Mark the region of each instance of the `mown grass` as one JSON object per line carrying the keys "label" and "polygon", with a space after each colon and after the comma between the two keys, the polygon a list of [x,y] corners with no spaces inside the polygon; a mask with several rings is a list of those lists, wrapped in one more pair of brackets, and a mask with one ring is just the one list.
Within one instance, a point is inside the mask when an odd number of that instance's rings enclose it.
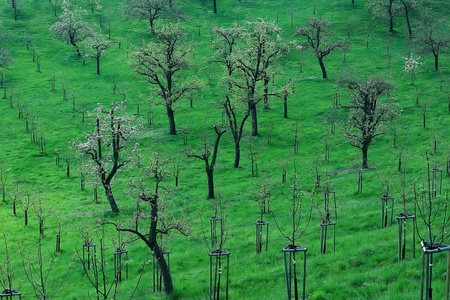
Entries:
{"label": "mown grass", "polygon": [[[439,137],[437,153],[430,158],[444,168],[449,121],[447,100],[439,90],[441,80],[449,78],[449,56],[441,56],[441,72],[434,72],[432,56],[424,56],[413,87],[403,70],[404,59],[411,50],[406,41],[406,27],[402,18],[397,17],[395,32],[389,38],[391,59],[390,78],[395,84],[394,93],[403,112],[395,126],[397,134],[397,148],[393,148],[393,133],[376,138],[369,152],[370,169],[364,173],[364,193],[357,195],[357,173],[355,166],[361,156],[358,150],[348,145],[339,128],[331,135],[329,122],[333,93],[341,92],[341,102],[345,104],[351,96],[349,92],[336,86],[335,80],[343,66],[343,53],[335,53],[324,59],[330,78],[323,81],[317,61],[311,55],[293,50],[287,55],[287,62],[278,66],[282,73],[274,81],[280,86],[295,73],[296,93],[289,98],[289,119],[283,119],[281,100],[272,99],[270,110],[259,109],[260,137],[249,139],[250,127],[246,124],[241,168],[232,169],[234,156],[231,136],[227,133],[222,140],[215,175],[216,186],[227,205],[228,240],[225,247],[230,253],[230,299],[283,299],[286,295],[281,250],[288,242],[277,231],[271,215],[264,216],[270,223],[269,250],[259,255],[254,254],[254,222],[260,217],[253,193],[263,180],[269,182],[274,213],[283,230],[288,231],[289,194],[295,162],[302,189],[309,190],[314,186],[310,171],[318,158],[322,165],[322,179],[327,171],[338,200],[336,253],[319,254],[319,215],[314,207],[310,226],[297,244],[308,248],[307,294],[309,299],[402,299],[418,297],[420,280],[420,248],[416,244],[416,259],[412,258],[409,248],[405,262],[397,263],[397,226],[380,229],[380,197],[383,191],[380,179],[390,171],[395,175],[399,148],[405,144],[404,161],[408,185],[412,186],[414,179],[422,182],[426,175],[425,153],[432,143],[433,134]],[[0,99],[2,114],[0,121],[0,151],[8,176],[7,189],[11,194],[13,182],[18,181],[43,192],[44,206],[49,214],[45,221],[44,254],[54,252],[56,216],[71,224],[62,237],[62,250],[59,254],[50,278],[57,281],[65,274],[77,250],[81,251],[82,241],[78,233],[78,223],[83,222],[94,228],[97,219],[126,220],[134,208],[134,202],[126,193],[126,181],[140,171],[130,170],[119,175],[113,185],[123,215],[115,217],[108,213],[107,201],[99,189],[100,204],[93,203],[92,188],[80,191],[80,179],[75,154],[68,150],[68,144],[90,128],[87,122],[81,123],[81,109],[93,110],[100,101],[105,105],[122,100],[121,90],[126,91],[128,112],[136,115],[138,98],[141,116],[146,120],[147,100],[157,101],[144,79],[136,75],[130,66],[132,52],[143,43],[153,39],[144,21],[124,21],[118,1],[103,1],[104,12],[111,11],[111,37],[116,44],[101,59],[101,76],[95,75],[95,61],[88,59],[84,65],[71,46],[52,39],[49,26],[56,21],[50,3],[24,0],[16,23],[7,0],[1,3],[2,26],[10,35],[5,47],[11,51],[15,63],[4,72],[7,99]],[[275,22],[278,15],[285,40],[302,40],[293,36],[294,28],[305,24],[315,8],[315,16],[330,19],[337,36],[348,37],[349,26],[351,47],[346,56],[347,64],[363,77],[375,73],[388,77],[386,58],[386,22],[370,17],[362,2],[352,6],[350,1],[292,1],[240,1],[219,1],[219,15],[214,15],[209,1],[179,2],[188,19],[182,23],[188,34],[188,40],[196,44],[194,68],[204,86],[195,97],[192,109],[188,101],[180,102],[175,115],[177,126],[188,131],[188,146],[183,145],[183,136],[169,136],[164,107],[153,105],[154,125],[145,125],[138,138],[143,148],[156,149],[158,144],[168,155],[175,156],[188,150],[200,151],[205,128],[213,140],[212,124],[221,124],[220,100],[223,95],[219,80],[222,73],[218,66],[208,63],[213,52],[210,47],[210,28],[215,25],[228,26],[237,20],[241,23],[260,18]],[[213,213],[211,200],[206,200],[207,188],[203,162],[189,157],[181,173],[179,188],[175,189],[173,179],[166,184],[174,189],[169,196],[173,215],[186,217],[192,228],[192,237],[173,235],[167,243],[175,289],[172,299],[207,299],[209,284],[208,248],[203,239],[202,230],[207,235],[208,221]],[[37,218],[30,212],[30,225],[23,226],[23,212],[18,208],[18,217],[13,217],[10,199],[1,204],[0,214],[12,257],[12,264],[16,274],[15,285],[28,299],[34,297],[21,266],[19,244],[26,257],[35,250],[38,237]],[[95,294],[83,272],[77,257],[56,299],[85,299]],[[130,278],[120,284],[118,299],[127,299],[132,292],[140,275],[140,266],[148,257],[150,249],[138,241],[126,246],[130,253]],[[48,154],[40,155],[36,144],[32,144],[23,119],[18,119],[18,109],[8,107],[11,89],[15,98],[36,116],[36,127],[43,128]],[[152,293],[151,258],[145,269],[134,299],[166,299],[164,295]],[[435,259],[434,292],[435,298],[443,298],[445,287],[445,259],[444,255]],[[112,238],[117,239],[117,234],[112,227],[105,226],[109,277],[112,278]],[[251,165],[247,156],[250,140],[256,148],[259,177],[251,177]],[[298,115],[300,126],[300,148],[298,156],[293,154],[293,132]],[[448,4],[440,1],[426,3],[444,16],[449,12]],[[87,10],[86,19],[98,22],[98,13],[89,12],[89,2],[75,1]],[[330,164],[323,163],[325,137],[331,143]],[[281,164],[288,162],[288,183],[281,184]],[[40,55],[41,72],[36,72],[36,61],[32,61],[32,45]],[[427,99],[427,128],[422,128],[422,108]],[[23,41],[24,32],[30,33],[32,42],[28,51]],[[67,179],[64,161],[66,154],[70,162],[71,174]],[[401,210],[398,190],[393,188],[396,199],[395,213]],[[61,152],[61,165],[55,166],[56,148]],[[67,84],[67,100],[62,99],[62,82]],[[51,92],[50,79],[56,76],[56,91]],[[266,145],[272,123],[272,144]],[[117,81],[117,94],[112,93],[114,79]],[[323,196],[319,190],[316,199],[319,204]],[[419,94],[419,107],[416,106],[416,90]],[[75,110],[72,109],[72,95],[76,100]],[[295,17],[291,28],[290,10]],[[303,60],[303,74],[298,71]],[[369,47],[365,48],[368,33]],[[448,81],[443,88],[448,92]],[[207,74],[212,77],[209,85]]]}

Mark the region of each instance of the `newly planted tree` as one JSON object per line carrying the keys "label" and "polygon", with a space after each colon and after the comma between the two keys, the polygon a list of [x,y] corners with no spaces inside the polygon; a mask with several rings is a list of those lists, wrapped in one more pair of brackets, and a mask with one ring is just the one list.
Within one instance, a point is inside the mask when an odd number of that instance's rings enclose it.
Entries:
{"label": "newly planted tree", "polygon": [[190,92],[199,88],[198,84],[193,80],[189,79],[182,80],[187,75],[183,71],[189,69],[190,61],[189,56],[193,49],[185,44],[185,33],[183,28],[178,25],[169,24],[155,31],[157,38],[157,42],[150,42],[145,46],[138,49],[134,54],[134,58],[133,67],[138,74],[146,77],[149,84],[154,87],[153,91],[161,98],[162,102],[161,104],[166,107],[167,114],[169,121],[169,131],[171,135],[176,135],[176,130],[174,114],[175,109],[174,104],[186,96]]}
{"label": "newly planted tree", "polygon": [[296,29],[294,36],[303,36],[307,38],[307,40],[303,45],[303,47],[310,48],[312,52],[317,58],[322,71],[322,76],[325,80],[327,78],[327,74],[325,66],[323,60],[326,56],[335,51],[340,49],[343,50],[347,50],[349,46],[348,42],[341,40],[334,41],[331,37],[335,34],[327,29],[330,24],[328,21],[314,18],[311,18],[307,25]]}
{"label": "newly planted tree", "polygon": [[125,102],[117,104],[113,104],[109,109],[105,110],[102,104],[98,104],[94,114],[88,113],[89,118],[93,121],[94,129],[90,132],[84,134],[86,142],[78,140],[73,141],[72,148],[77,151],[79,155],[88,157],[89,159],[85,161],[86,165],[83,169],[87,170],[90,176],[95,176],[99,178],[104,188],[106,196],[113,212],[118,212],[119,209],[112,191],[112,180],[118,172],[131,162],[138,158],[139,154],[137,148],[138,144],[131,141],[141,127],[140,121],[136,124],[133,116],[129,116],[125,111],[126,107]]}
{"label": "newly planted tree", "polygon": [[91,28],[86,21],[83,20],[83,16],[86,12],[80,8],[76,6],[69,1],[64,0],[62,4],[63,10],[59,17],[59,20],[51,26],[50,30],[54,33],[55,38],[64,42],[70,43],[75,49],[78,55],[81,56],[81,53],[78,46],[78,43],[83,41],[86,37],[92,36],[93,32]]}
{"label": "newly planted tree", "polygon": [[386,102],[378,97],[393,86],[384,79],[377,76],[371,76],[366,79],[360,79],[350,75],[345,75],[340,78],[340,84],[346,86],[355,93],[351,99],[349,105],[341,105],[347,112],[348,121],[344,125],[344,134],[347,138],[352,146],[361,149],[362,155],[362,166],[364,169],[368,168],[368,153],[369,147],[375,137],[387,133],[388,127],[387,125],[400,114],[400,110],[394,105],[392,97]]}

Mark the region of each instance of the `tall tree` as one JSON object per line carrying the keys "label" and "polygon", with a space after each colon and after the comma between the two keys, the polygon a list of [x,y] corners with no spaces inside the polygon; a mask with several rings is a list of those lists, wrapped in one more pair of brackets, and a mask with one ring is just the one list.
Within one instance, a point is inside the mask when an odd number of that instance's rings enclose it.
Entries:
{"label": "tall tree", "polygon": [[328,21],[314,18],[311,18],[308,22],[308,24],[302,27],[296,29],[294,36],[303,36],[307,38],[307,42],[303,43],[302,47],[310,48],[314,54],[317,58],[322,71],[323,78],[326,79],[327,78],[327,74],[323,59],[332,52],[339,49],[346,50],[349,46],[348,42],[343,40],[333,41],[332,36],[335,34],[327,29],[330,24]]}
{"label": "tall tree", "polygon": [[140,124],[136,125],[133,116],[130,116],[125,112],[126,106],[124,102],[118,104],[114,104],[106,111],[102,104],[98,104],[94,114],[88,113],[88,116],[93,120],[94,130],[84,134],[86,142],[82,142],[76,139],[72,144],[72,149],[76,150],[81,156],[86,156],[90,159],[82,161],[86,165],[82,168],[88,171],[91,176],[97,176],[100,180],[104,188],[106,196],[113,212],[119,212],[112,189],[112,180],[119,171],[128,164],[137,159],[139,154],[137,149],[138,143],[132,143],[132,139],[137,133],[140,128]]}
{"label": "tall tree", "polygon": [[267,22],[262,19],[259,21],[249,22],[248,27],[242,34],[243,42],[237,51],[233,51],[232,58],[236,67],[236,76],[233,76],[232,83],[233,87],[236,87],[241,90],[243,94],[241,97],[248,106],[249,112],[252,119],[252,136],[258,136],[257,105],[263,98],[257,90],[265,88],[260,86],[270,75],[270,69],[280,54],[288,50],[288,46],[282,42],[281,33],[281,29],[272,22]]}
{"label": "tall tree", "polygon": [[233,73],[236,69],[235,61],[232,58],[233,51],[239,39],[243,29],[236,23],[233,27],[227,28],[214,27],[212,31],[217,38],[212,44],[212,46],[216,51],[215,55],[216,59],[214,62],[222,63],[226,68],[226,74],[224,80],[227,83],[228,89],[222,104],[229,122],[229,126],[235,146],[235,153],[234,168],[238,168],[240,163],[240,142],[242,137],[244,125],[249,116],[249,110],[247,105],[243,107],[244,112],[243,116],[238,116],[242,108],[240,103],[237,101],[233,101],[233,90],[232,79]]}
{"label": "tall tree", "polygon": [[169,124],[169,131],[171,135],[176,135],[176,129],[174,115],[174,104],[185,96],[189,92],[200,88],[196,81],[189,79],[180,79],[187,75],[182,72],[188,69],[191,62],[189,56],[193,49],[185,43],[184,39],[185,35],[184,29],[178,25],[169,24],[155,31],[157,38],[157,42],[150,42],[145,46],[138,49],[134,54],[134,59],[133,66],[136,72],[140,75],[146,76],[148,83],[154,88],[154,92],[162,99],[162,103],[166,108]]}
{"label": "tall tree", "polygon": [[92,34],[88,39],[87,37],[86,43],[89,48],[90,48],[92,53],[88,55],[96,59],[97,67],[97,75],[100,75],[100,57],[103,56],[107,49],[111,47],[114,43],[111,41],[107,39],[102,35],[97,33]]}
{"label": "tall tree", "polygon": [[68,42],[75,48],[78,55],[80,56],[81,54],[77,43],[81,42],[86,38],[93,35],[93,31],[86,21],[84,21],[82,17],[86,12],[86,11],[74,5],[69,1],[64,0],[62,3],[63,12],[59,15],[59,20],[51,26],[50,30],[54,33],[54,37],[64,42]]}
{"label": "tall tree", "polygon": [[[165,194],[169,191],[164,185],[166,177],[170,175],[170,170],[166,167],[171,160],[163,157],[159,152],[152,154],[150,165],[142,170],[144,177],[130,184],[131,189],[138,195],[137,216],[132,225],[129,226],[122,224],[107,222],[103,224],[111,224],[115,226],[117,231],[124,232],[128,232],[135,235],[147,245],[151,250],[160,269],[166,294],[171,294],[174,289],[171,273],[167,262],[164,256],[162,245],[158,244],[158,237],[162,235],[167,235],[173,231],[177,231],[184,235],[188,235],[189,230],[183,218],[178,219],[170,215],[170,209],[168,209],[168,202],[165,198]],[[147,210],[144,205],[147,205]],[[148,222],[142,225],[146,221]]]}
{"label": "tall tree", "polygon": [[417,36],[413,39],[413,43],[415,44],[417,48],[419,53],[424,54],[432,52],[435,62],[435,70],[439,70],[439,58],[440,54],[446,54],[450,45],[450,37],[447,30],[446,31],[445,21],[443,18],[439,18],[436,14],[429,10],[425,10],[421,15],[420,21],[418,25],[417,32]]}
{"label": "tall tree", "polygon": [[173,5],[171,0],[125,0],[123,6],[123,12],[126,17],[130,19],[147,20],[149,21],[150,28],[152,33],[155,33],[155,21],[159,19],[173,19],[178,17],[181,15],[181,11],[174,5]]}
{"label": "tall tree", "polygon": [[412,27],[410,21],[410,14],[418,4],[418,1],[416,0],[400,0],[401,3],[403,7],[403,11],[405,12],[405,17],[407,25],[408,33],[410,42],[412,39]]}
{"label": "tall tree", "polygon": [[343,75],[339,80],[340,84],[346,86],[355,93],[347,106],[343,106],[348,112],[347,116],[348,120],[344,127],[344,135],[348,138],[351,145],[362,150],[362,164],[363,168],[368,168],[368,153],[369,147],[375,137],[387,133],[388,128],[387,124],[394,119],[400,114],[400,110],[395,106],[391,97],[386,104],[378,97],[392,87],[391,84],[382,78],[371,76],[366,79],[358,79],[351,75]]}

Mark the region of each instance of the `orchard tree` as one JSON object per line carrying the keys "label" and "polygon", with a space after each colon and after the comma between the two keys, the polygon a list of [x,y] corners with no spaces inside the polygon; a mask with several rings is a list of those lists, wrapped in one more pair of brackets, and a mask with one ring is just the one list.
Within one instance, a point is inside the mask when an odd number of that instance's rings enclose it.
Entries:
{"label": "orchard tree", "polygon": [[325,20],[315,19],[317,18],[311,18],[307,25],[296,29],[294,36],[303,36],[307,38],[307,41],[300,46],[311,49],[313,53],[317,58],[322,71],[323,78],[326,79],[327,78],[327,74],[323,59],[332,52],[338,50],[338,49],[347,50],[349,46],[348,42],[343,40],[333,41],[332,37],[334,33],[328,30],[329,22]]}
{"label": "orchard tree", "polygon": [[186,75],[183,71],[188,69],[191,63],[189,56],[193,50],[192,47],[188,46],[184,41],[185,35],[184,29],[178,25],[169,24],[155,31],[157,38],[157,42],[151,42],[137,50],[134,54],[134,58],[133,67],[138,74],[146,77],[149,84],[153,87],[154,92],[162,99],[162,103],[166,108],[167,114],[169,121],[169,131],[171,135],[176,135],[176,129],[174,115],[174,104],[185,96],[191,91],[197,90],[199,86],[195,80],[185,79]]}
{"label": "orchard tree", "polygon": [[249,22],[248,26],[241,36],[243,41],[239,48],[231,54],[231,58],[234,62],[236,70],[235,75],[230,79],[233,86],[239,89],[243,94],[239,97],[247,104],[250,115],[252,119],[252,127],[251,136],[258,136],[257,105],[263,99],[263,95],[257,91],[261,89],[267,90],[268,79],[271,75],[271,68],[280,54],[289,50],[289,46],[282,42],[281,29],[272,22],[267,22],[262,19],[259,21]]}
{"label": "orchard tree", "polygon": [[5,42],[7,38],[7,35],[4,28],[0,25],[0,68],[7,68],[10,64],[14,62],[12,58],[11,57],[10,52],[6,49],[1,46],[5,43]]}
{"label": "orchard tree", "polygon": [[413,11],[418,5],[418,0],[400,0],[401,3],[403,7],[403,9],[402,9],[405,13],[405,15],[407,26],[409,37],[410,42],[412,39],[412,28],[410,22],[410,17],[409,13]]}
{"label": "orchard tree", "polygon": [[61,41],[70,43],[76,50],[77,54],[80,56],[81,54],[77,43],[81,42],[88,37],[93,36],[93,31],[86,21],[83,20],[82,17],[87,12],[74,5],[69,1],[63,1],[62,6],[63,10],[59,17],[59,20],[51,26],[50,30],[53,32],[55,38],[61,40]]}
{"label": "orchard tree", "polygon": [[394,19],[404,8],[405,7],[399,5],[395,0],[372,0],[368,2],[368,9],[376,15],[382,18],[386,18],[389,22],[389,32],[393,32],[394,28]]}
{"label": "orchard tree", "polygon": [[346,86],[355,93],[347,106],[343,106],[348,112],[347,116],[348,120],[344,127],[344,134],[348,139],[350,144],[355,147],[361,149],[362,153],[362,168],[368,168],[368,149],[375,137],[387,133],[388,127],[387,125],[400,114],[400,110],[394,105],[392,97],[385,102],[378,97],[393,86],[384,79],[377,76],[371,76],[367,79],[362,79],[356,78],[351,75],[342,75],[338,82],[343,86]]}
{"label": "orchard tree", "polygon": [[434,57],[435,63],[435,71],[439,70],[439,54],[446,54],[450,45],[450,37],[446,28],[445,21],[443,18],[439,18],[436,14],[429,10],[425,10],[421,15],[420,21],[418,25],[417,31],[417,35],[413,42],[416,46],[420,54],[432,53]]}
{"label": "orchard tree", "polygon": [[169,203],[167,195],[169,191],[164,184],[166,179],[171,173],[167,166],[172,160],[162,156],[158,151],[151,155],[151,161],[148,167],[142,169],[143,178],[137,180],[129,184],[132,191],[137,195],[138,201],[137,205],[136,218],[127,223],[119,224],[120,223],[105,222],[104,225],[109,224],[114,225],[117,231],[122,232],[128,232],[134,235],[145,243],[150,249],[153,254],[161,272],[165,293],[169,295],[173,292],[174,288],[171,273],[167,262],[163,254],[163,248],[158,242],[158,237],[169,234],[173,231],[177,231],[184,235],[189,235],[189,230],[184,219],[178,219],[170,213]]}
{"label": "orchard tree", "polygon": [[171,0],[125,0],[123,6],[123,12],[125,16],[129,19],[148,20],[150,27],[152,33],[155,33],[155,29],[154,22],[159,19],[174,19],[181,15],[181,11],[174,5],[173,5]]}
{"label": "orchard tree", "polygon": [[90,159],[82,161],[85,165],[82,169],[90,173],[91,176],[97,176],[100,180],[104,188],[106,196],[113,212],[117,213],[119,210],[112,189],[112,180],[116,174],[128,164],[139,159],[139,154],[137,149],[138,143],[133,143],[132,139],[137,133],[141,126],[139,121],[136,126],[133,116],[129,116],[125,111],[126,107],[125,102],[117,104],[112,104],[110,108],[106,110],[102,104],[98,104],[94,114],[88,112],[88,117],[93,120],[94,130],[84,134],[86,142],[82,142],[78,140],[73,141],[72,145],[72,149],[76,150],[80,156],[86,156]]}
{"label": "orchard tree", "polygon": [[91,36],[86,39],[86,43],[89,49],[90,48],[92,53],[88,56],[96,59],[97,67],[97,75],[100,75],[100,57],[103,56],[107,49],[111,47],[114,43],[111,41],[107,39],[102,35],[97,33],[93,33]]}
{"label": "orchard tree", "polygon": [[[213,41],[212,46],[216,51],[215,56],[218,59],[213,62],[218,62],[222,64],[226,67],[226,74],[224,80],[229,86],[222,104],[229,122],[229,126],[235,146],[235,153],[234,168],[238,168],[240,161],[240,143],[242,136],[244,125],[249,116],[249,111],[248,106],[244,105],[238,101],[233,101],[233,87],[231,79],[236,68],[235,62],[232,58],[232,54],[243,30],[237,23],[233,27],[227,28],[222,28],[214,27],[212,31],[218,40]],[[240,110],[244,110],[244,114],[240,116]]]}

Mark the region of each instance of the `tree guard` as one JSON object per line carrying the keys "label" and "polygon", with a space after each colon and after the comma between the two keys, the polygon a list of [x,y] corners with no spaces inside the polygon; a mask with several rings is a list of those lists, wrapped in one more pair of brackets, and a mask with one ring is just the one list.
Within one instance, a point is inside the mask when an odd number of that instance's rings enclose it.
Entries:
{"label": "tree guard", "polygon": [[440,196],[442,193],[442,179],[443,173],[441,169],[433,168],[432,170],[432,174],[431,189],[432,199],[433,199],[437,196],[438,192]]}
{"label": "tree guard", "polygon": [[321,227],[320,247],[320,252],[321,254],[325,254],[326,252],[327,238],[327,234],[328,226],[332,226],[333,228],[333,252],[335,252],[335,244],[336,246],[335,239],[335,228],[336,222],[334,222],[327,220],[322,220],[320,225]]}
{"label": "tree guard", "polygon": [[[85,264],[85,266],[86,270],[90,270],[91,264],[92,264],[93,268],[96,264],[96,244],[89,242],[90,243],[85,243],[83,246],[83,264]],[[87,257],[87,261],[86,259]]]}
{"label": "tree guard", "polygon": [[399,213],[396,219],[397,219],[398,227],[398,256],[399,262],[405,259],[406,245],[406,230],[407,220],[412,220],[413,224],[412,225],[412,248],[413,258],[415,258],[415,238],[416,220],[416,216],[408,213],[400,212],[402,213]]}
{"label": "tree guard", "polygon": [[[118,248],[114,253],[114,263],[115,277],[118,282],[122,282],[122,271],[123,267],[125,267],[126,279],[128,279],[128,250]],[[123,262],[123,259],[122,255],[124,256],[125,262]]]}
{"label": "tree guard", "polygon": [[306,254],[307,248],[304,248],[290,244],[283,248],[283,252],[285,268],[285,274],[287,289],[287,299],[290,300],[294,295],[294,299],[299,300],[299,293],[297,269],[297,263],[296,254],[300,255],[302,251],[304,255],[303,260],[303,269],[302,292],[302,299],[305,300],[306,292]]}
{"label": "tree guard", "polygon": [[450,285],[450,246],[443,244],[432,244],[431,246],[429,242],[421,241],[422,251],[422,262],[421,277],[421,281],[420,300],[431,300],[433,296],[432,293],[432,279],[433,257],[434,254],[443,252],[447,250],[447,261],[446,290],[446,294],[445,299],[448,300],[450,299],[449,295],[450,291],[449,287]]}
{"label": "tree guard", "polygon": [[[217,249],[209,253],[210,261],[210,290],[209,294],[210,300],[219,300],[222,293],[225,292],[225,297],[221,299],[228,300],[229,272],[229,259],[230,253],[221,249]],[[225,279],[225,283],[221,282]]]}
{"label": "tree guard", "polygon": [[387,226],[388,215],[389,207],[389,201],[391,201],[391,208],[390,221],[390,225],[394,224],[393,223],[393,217],[394,201],[394,197],[386,195],[383,195],[381,198],[382,202],[381,203],[382,216],[381,221],[381,228],[383,228]]}
{"label": "tree guard", "polygon": [[[155,291],[161,292],[162,290],[163,283],[162,274],[158,263],[155,257],[154,252],[153,255],[153,260],[152,264],[153,270],[153,292],[157,292]],[[169,270],[170,268],[170,251],[164,250],[165,249],[162,250],[163,256],[166,256],[166,259]]]}
{"label": "tree guard", "polygon": [[[257,254],[261,253],[264,247],[266,252],[268,249],[269,235],[268,237],[269,229],[269,222],[261,221],[263,220],[258,220],[255,225],[256,225],[256,252]],[[265,243],[263,237],[263,233],[265,230]]]}
{"label": "tree guard", "polygon": [[219,231],[221,241],[222,239],[223,233],[223,222],[222,218],[215,216],[210,219],[211,244],[211,246],[214,250],[215,249],[219,246],[218,245],[222,245],[222,241],[218,244],[217,241],[217,234]]}
{"label": "tree guard", "polygon": [[21,298],[21,292],[15,290],[5,289],[4,291],[0,293],[0,299],[4,299],[2,298],[8,299],[12,299],[12,297],[20,296],[19,297],[20,300]]}

